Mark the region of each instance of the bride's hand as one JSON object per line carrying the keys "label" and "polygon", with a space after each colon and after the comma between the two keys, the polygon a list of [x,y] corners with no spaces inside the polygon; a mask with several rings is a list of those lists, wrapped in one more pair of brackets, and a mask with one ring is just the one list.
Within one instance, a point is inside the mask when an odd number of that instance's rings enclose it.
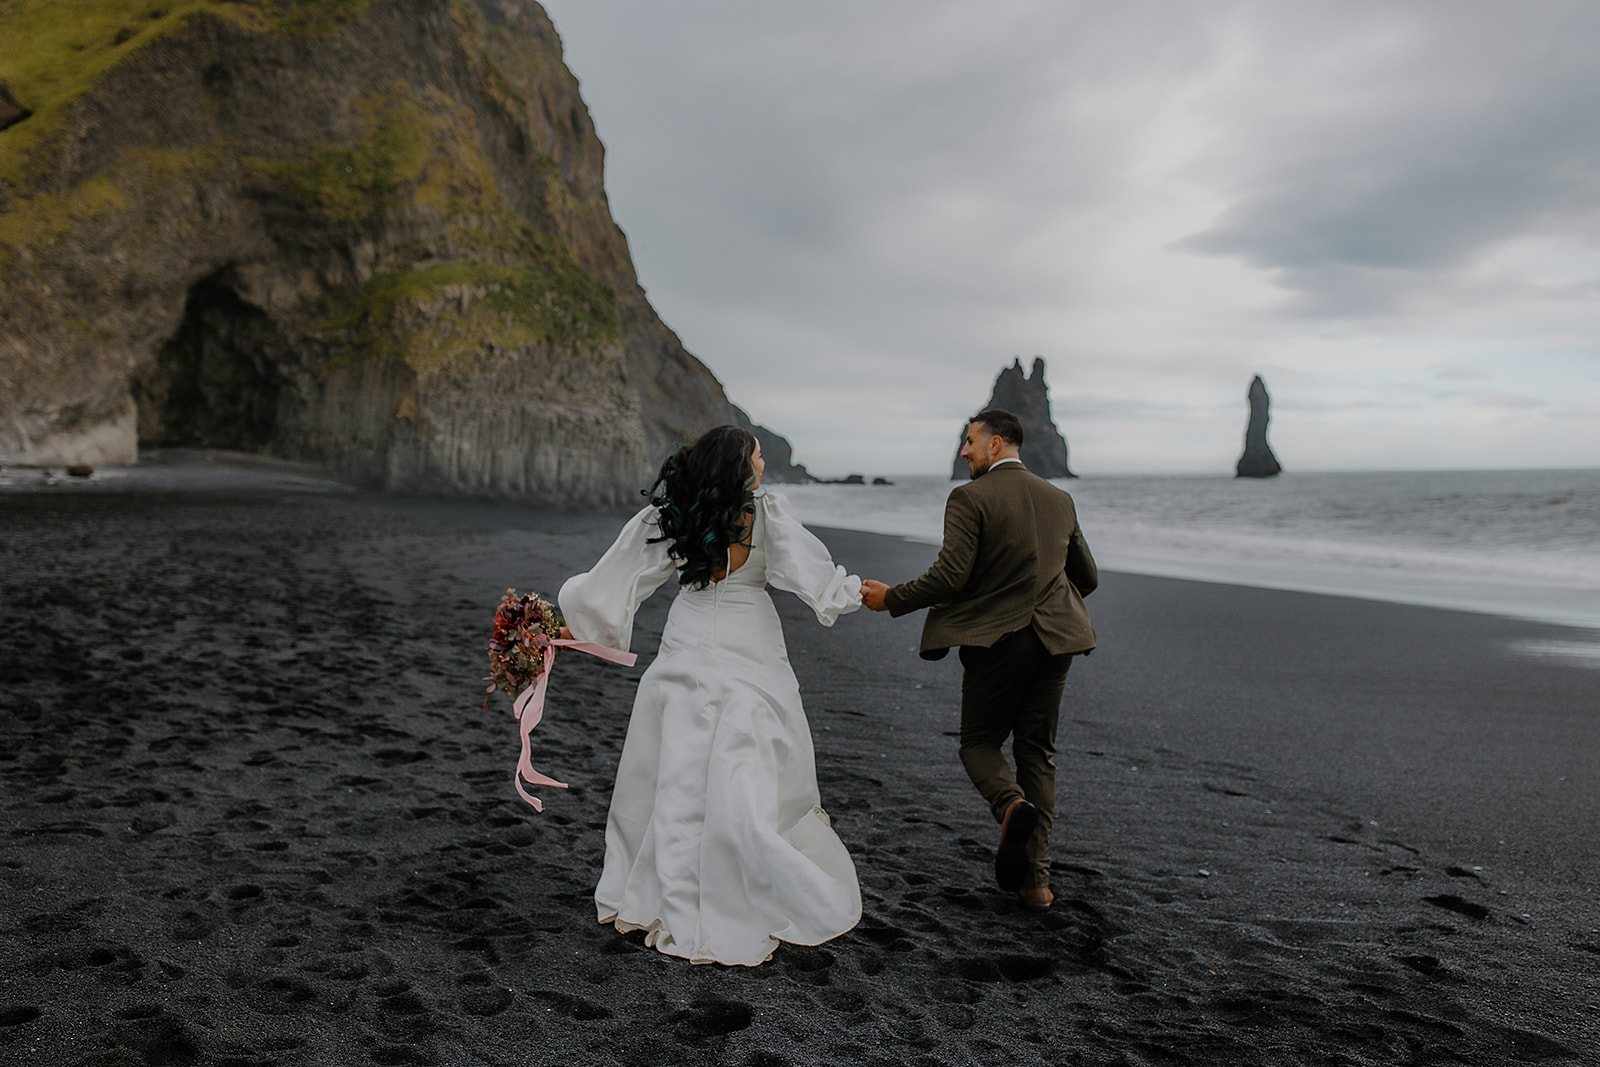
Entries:
{"label": "bride's hand", "polygon": [[560,632],[560,638],[564,640],[572,640],[574,639],[569,627],[563,625]]}

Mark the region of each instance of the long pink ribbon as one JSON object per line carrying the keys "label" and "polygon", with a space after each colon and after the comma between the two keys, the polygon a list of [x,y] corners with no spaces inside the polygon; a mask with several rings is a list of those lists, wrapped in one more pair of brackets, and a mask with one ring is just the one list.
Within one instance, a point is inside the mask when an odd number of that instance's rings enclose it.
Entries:
{"label": "long pink ribbon", "polygon": [[536,771],[531,764],[531,733],[541,720],[548,679],[558,647],[571,648],[623,666],[634,666],[637,655],[594,643],[568,639],[552,639],[539,634],[534,643],[544,648],[542,668],[535,681],[514,700],[513,712],[519,723],[521,750],[514,782],[517,793],[537,811],[542,812],[542,802],[527,792],[523,785],[523,779],[531,784],[567,788],[567,784]]}

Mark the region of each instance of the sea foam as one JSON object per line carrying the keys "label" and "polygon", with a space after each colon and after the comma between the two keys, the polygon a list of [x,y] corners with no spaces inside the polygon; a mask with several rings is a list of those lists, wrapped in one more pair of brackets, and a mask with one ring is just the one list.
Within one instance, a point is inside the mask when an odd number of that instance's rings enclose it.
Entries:
{"label": "sea foam", "polygon": [[[1083,529],[1100,565],[1108,570],[1322,593],[1505,615],[1600,629],[1600,470],[1325,473],[1287,474],[1266,481],[1209,476],[1088,477],[1056,482],[1075,497]],[[888,485],[780,485],[808,524],[868,531],[934,543],[941,539],[944,499],[956,483],[936,476],[910,476]]]}

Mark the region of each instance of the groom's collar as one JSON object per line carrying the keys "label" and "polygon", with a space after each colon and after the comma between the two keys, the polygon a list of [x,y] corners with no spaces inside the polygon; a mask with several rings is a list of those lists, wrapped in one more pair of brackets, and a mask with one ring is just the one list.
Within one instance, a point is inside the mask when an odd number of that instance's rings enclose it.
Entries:
{"label": "groom's collar", "polygon": [[1013,466],[1017,469],[1026,471],[1026,467],[1022,464],[1020,460],[1014,457],[1006,457],[991,464],[983,473],[977,477],[981,478],[999,469]]}

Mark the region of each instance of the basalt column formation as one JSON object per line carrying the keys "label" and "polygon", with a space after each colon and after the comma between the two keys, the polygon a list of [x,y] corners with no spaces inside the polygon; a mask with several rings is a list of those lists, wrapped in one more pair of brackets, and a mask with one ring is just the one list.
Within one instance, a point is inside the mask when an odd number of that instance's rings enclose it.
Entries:
{"label": "basalt column formation", "polygon": [[[649,306],[604,193],[603,150],[549,17],[531,0],[64,0],[0,4],[0,465],[128,464],[145,448],[177,445],[253,451],[315,462],[365,483],[390,487],[509,496],[568,506],[631,506],[669,448],[716,422],[751,422]],[[786,441],[762,430],[770,477],[792,476]]]}

